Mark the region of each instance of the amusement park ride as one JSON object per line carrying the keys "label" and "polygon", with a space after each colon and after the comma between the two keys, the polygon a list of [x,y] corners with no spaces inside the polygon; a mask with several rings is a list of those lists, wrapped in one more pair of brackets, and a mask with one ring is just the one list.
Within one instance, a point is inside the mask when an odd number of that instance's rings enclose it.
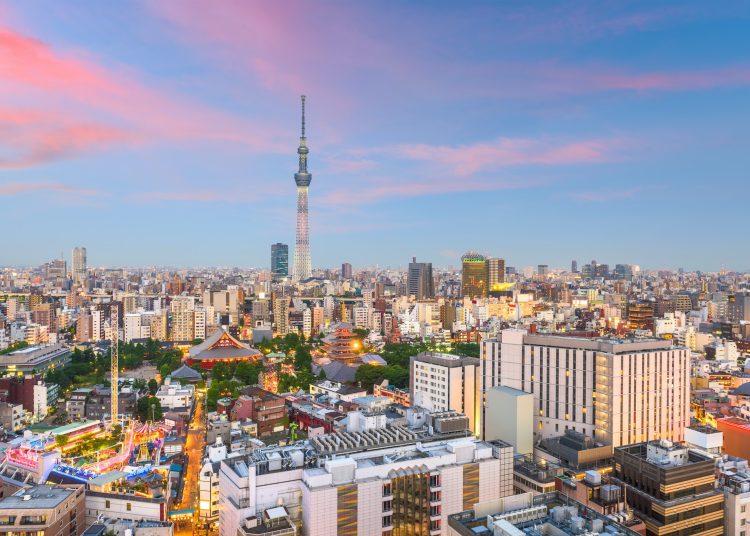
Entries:
{"label": "amusement park ride", "polygon": [[[113,329],[111,360],[112,409],[109,422],[92,421],[76,423],[35,435],[28,432],[20,445],[6,450],[1,465],[11,465],[37,473],[37,478],[45,480],[55,473],[64,478],[87,482],[101,475],[114,471],[121,471],[133,478],[149,472],[161,464],[163,443],[173,427],[165,423],[149,421],[145,423],[130,419],[120,421],[117,413],[118,403],[118,356],[117,329]],[[105,438],[117,432],[119,427],[119,438],[112,438],[115,443],[96,450],[78,453],[88,440]],[[49,459],[48,453],[58,453],[53,457],[54,465],[46,469],[41,466],[46,464],[41,458]],[[116,306],[112,308],[112,325],[116,326],[117,313]],[[58,435],[65,435],[66,441],[62,442],[57,440]]]}

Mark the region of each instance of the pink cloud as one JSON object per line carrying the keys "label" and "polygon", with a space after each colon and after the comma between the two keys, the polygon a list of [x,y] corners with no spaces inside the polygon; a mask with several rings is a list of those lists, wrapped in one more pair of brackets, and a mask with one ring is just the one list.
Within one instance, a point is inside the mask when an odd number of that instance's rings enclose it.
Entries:
{"label": "pink cloud", "polygon": [[27,193],[50,193],[65,194],[77,196],[94,196],[103,195],[102,192],[92,189],[74,187],[60,182],[8,182],[0,184],[0,197],[8,197],[15,196]]}
{"label": "pink cloud", "polygon": [[463,180],[456,180],[454,176],[427,180],[414,180],[407,178],[397,181],[390,179],[369,179],[365,185],[355,188],[343,188],[329,193],[323,196],[319,203],[327,206],[344,207],[354,207],[358,205],[374,203],[385,199],[419,197],[433,195],[478,191],[493,191],[533,187],[544,184],[548,181],[544,179],[521,179],[471,178]]}
{"label": "pink cloud", "polygon": [[614,150],[623,144],[622,140],[606,139],[597,139],[560,143],[542,140],[501,138],[492,142],[453,146],[444,145],[410,144],[381,149],[384,153],[404,159],[429,162],[441,168],[447,168],[458,175],[464,177],[486,170],[509,166],[530,165],[562,165],[600,163],[615,159]]}
{"label": "pink cloud", "polygon": [[52,159],[98,149],[119,142],[203,139],[227,140],[244,143],[253,148],[266,151],[283,150],[273,139],[279,133],[275,129],[246,124],[225,113],[186,99],[179,95],[153,88],[141,81],[138,75],[125,68],[115,70],[104,67],[86,55],[60,52],[43,42],[0,25],[0,94],[6,106],[0,113],[4,124],[0,124],[0,135],[21,134],[13,143],[10,155],[5,155],[4,167],[32,165]]}

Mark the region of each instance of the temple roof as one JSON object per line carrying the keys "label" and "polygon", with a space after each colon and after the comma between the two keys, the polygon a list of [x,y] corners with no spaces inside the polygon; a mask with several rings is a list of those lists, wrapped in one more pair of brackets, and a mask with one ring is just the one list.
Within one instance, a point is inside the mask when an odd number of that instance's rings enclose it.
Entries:
{"label": "temple roof", "polygon": [[203,342],[193,347],[189,350],[190,357],[195,360],[214,359],[228,359],[250,357],[260,355],[260,351],[236,339],[224,329],[218,329]]}
{"label": "temple roof", "polygon": [[197,371],[184,364],[182,366],[171,373],[170,377],[174,379],[195,380],[202,380],[202,375]]}

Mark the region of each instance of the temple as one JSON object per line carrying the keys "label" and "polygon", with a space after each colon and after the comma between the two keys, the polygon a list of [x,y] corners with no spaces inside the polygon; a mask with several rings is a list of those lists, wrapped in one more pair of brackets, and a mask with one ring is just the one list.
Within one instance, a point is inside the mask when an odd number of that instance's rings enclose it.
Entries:
{"label": "temple", "polygon": [[200,362],[201,368],[209,370],[217,363],[222,362],[228,364],[240,361],[248,361],[253,362],[261,359],[261,352],[236,339],[224,329],[218,329],[203,342],[190,348],[186,363],[191,366]]}

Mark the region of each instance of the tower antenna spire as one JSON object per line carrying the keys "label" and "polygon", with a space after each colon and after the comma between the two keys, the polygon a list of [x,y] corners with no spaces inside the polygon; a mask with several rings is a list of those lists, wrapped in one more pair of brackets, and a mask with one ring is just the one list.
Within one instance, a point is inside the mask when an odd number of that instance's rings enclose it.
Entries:
{"label": "tower antenna spire", "polygon": [[301,137],[305,139],[305,99],[306,99],[305,95],[301,95]]}

